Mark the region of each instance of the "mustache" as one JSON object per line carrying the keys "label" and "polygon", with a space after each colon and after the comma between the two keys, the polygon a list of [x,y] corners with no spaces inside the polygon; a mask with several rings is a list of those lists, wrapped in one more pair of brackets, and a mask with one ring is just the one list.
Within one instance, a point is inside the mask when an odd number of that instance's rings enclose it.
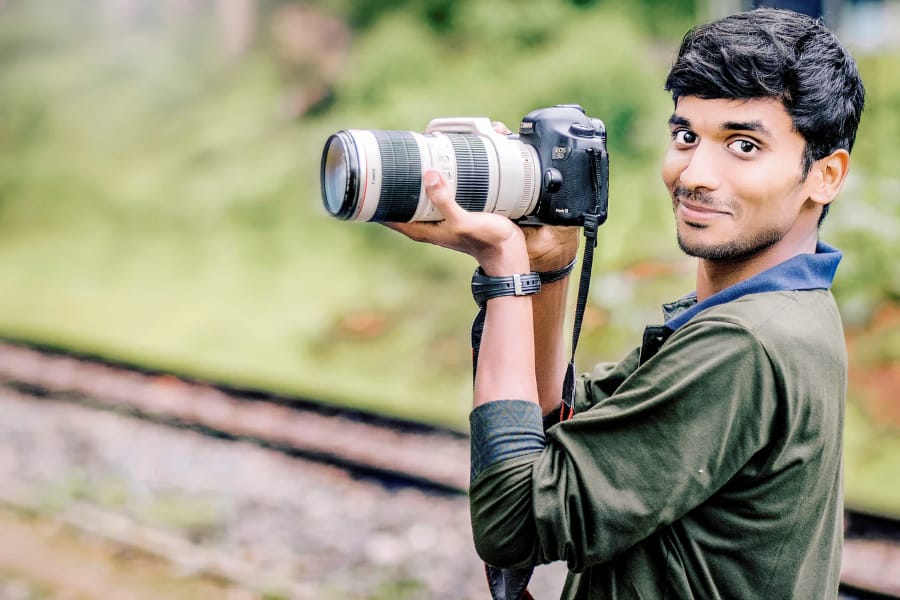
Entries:
{"label": "mustache", "polygon": [[711,194],[703,191],[692,189],[682,185],[677,185],[673,188],[672,195],[673,199],[680,202],[685,201],[693,204],[697,204],[713,210],[717,210],[725,212],[732,212],[736,209],[734,201],[728,198],[722,199],[718,199]]}
{"label": "mustache", "polygon": [[694,203],[701,204],[705,206],[713,206],[715,201],[712,195],[707,193],[696,190],[693,190],[681,185],[676,185],[672,194],[674,199],[681,201],[684,200]]}

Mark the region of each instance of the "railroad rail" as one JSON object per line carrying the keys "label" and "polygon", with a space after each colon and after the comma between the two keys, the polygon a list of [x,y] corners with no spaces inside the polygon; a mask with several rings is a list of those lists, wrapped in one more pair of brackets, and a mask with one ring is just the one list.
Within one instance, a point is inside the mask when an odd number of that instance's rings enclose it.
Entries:
{"label": "railroad rail", "polygon": [[[467,436],[457,431],[318,403],[308,399],[293,398],[206,382],[37,345],[0,341],[0,385],[28,393],[32,397],[66,401],[130,414],[170,426],[193,429],[216,437],[246,440],[293,455],[323,461],[359,475],[377,478],[382,484],[410,485],[444,494],[465,494],[468,487],[469,448]],[[900,599],[900,520],[848,508],[846,512],[846,534],[841,580],[841,598],[849,600]]]}
{"label": "railroad rail", "polygon": [[864,510],[849,508],[845,511],[845,537],[841,577],[842,593],[848,598],[863,600],[888,600],[900,598],[900,520],[880,515],[873,514]]}
{"label": "railroad rail", "polygon": [[306,399],[294,398],[214,384],[50,348],[0,341],[0,384],[35,396],[68,401],[131,414],[171,426],[191,428],[218,437],[246,440],[290,454],[327,462],[359,475],[376,477],[387,484],[408,484],[442,493],[465,494],[468,486],[469,449],[467,435],[451,430],[317,403]]}

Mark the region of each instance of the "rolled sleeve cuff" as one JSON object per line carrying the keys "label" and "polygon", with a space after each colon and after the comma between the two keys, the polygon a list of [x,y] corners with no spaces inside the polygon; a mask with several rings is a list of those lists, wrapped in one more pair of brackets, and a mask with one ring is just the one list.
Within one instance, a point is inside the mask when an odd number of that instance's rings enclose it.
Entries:
{"label": "rolled sleeve cuff", "polygon": [[527,454],[541,452],[545,444],[542,414],[538,404],[522,400],[499,400],[486,403],[475,408],[470,414],[471,464],[471,481],[475,479],[484,470],[497,463]]}

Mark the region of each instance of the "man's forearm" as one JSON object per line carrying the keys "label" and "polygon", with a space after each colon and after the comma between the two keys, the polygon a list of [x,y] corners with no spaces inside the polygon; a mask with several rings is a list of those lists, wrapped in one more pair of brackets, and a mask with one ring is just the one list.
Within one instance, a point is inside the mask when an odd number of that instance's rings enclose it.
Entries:
{"label": "man's forearm", "polygon": [[[473,403],[475,407],[493,400],[524,400],[537,403],[538,397],[534,367],[534,335],[532,327],[532,296],[502,296],[488,300],[476,371]],[[482,269],[490,276],[505,276],[529,271],[529,263],[523,239],[515,238],[497,247],[494,251],[479,259]]]}
{"label": "man's forearm", "polygon": [[[542,284],[541,292],[532,297],[533,307],[532,325],[535,338],[535,367],[537,384],[542,412],[545,416],[558,408],[561,401],[563,380],[567,363],[566,346],[563,335],[565,321],[569,274],[559,279]],[[523,228],[528,246],[530,270],[545,273],[549,273],[571,267],[579,247],[579,229],[574,227],[552,226],[544,226],[536,228],[530,227]]]}
{"label": "man's forearm", "polygon": [[477,406],[493,400],[523,400],[538,403],[538,395],[534,370],[534,338],[531,325],[532,317],[531,297],[506,296],[492,299],[488,302],[475,379],[474,399],[473,404]]}
{"label": "man's forearm", "polygon": [[563,336],[569,277],[542,285],[541,292],[532,297],[535,353],[535,371],[539,399],[543,416],[558,409],[562,395],[562,385],[567,362],[566,351],[567,347]]}

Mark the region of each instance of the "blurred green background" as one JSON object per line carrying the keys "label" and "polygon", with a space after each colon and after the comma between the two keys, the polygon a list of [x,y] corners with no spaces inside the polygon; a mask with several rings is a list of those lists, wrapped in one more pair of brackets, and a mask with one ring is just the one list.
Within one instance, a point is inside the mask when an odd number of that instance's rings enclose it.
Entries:
{"label": "blurred green background", "polygon": [[[513,125],[533,107],[577,102],[608,125],[611,160],[610,220],[603,228],[578,362],[583,371],[599,360],[615,360],[638,341],[643,325],[660,320],[658,305],[693,288],[693,265],[675,245],[667,194],[657,176],[672,103],[661,86],[682,34],[709,13],[706,2],[391,0],[308,2],[265,0],[84,0],[67,4],[46,0],[0,0],[0,337],[38,342],[213,380],[306,397],[465,430],[471,390],[468,326],[476,311],[467,287],[473,264],[469,258],[411,242],[378,225],[342,223],[324,216],[317,179],[321,149],[329,134],[344,127],[422,130],[432,117],[485,116]],[[841,22],[869,92],[849,182],[822,229],[822,237],[845,252],[834,290],[845,317],[852,362],[847,441],[847,491],[851,503],[900,514],[900,265],[900,178],[900,44],[890,32],[878,43],[849,6]],[[896,19],[897,3],[874,3]]]}

